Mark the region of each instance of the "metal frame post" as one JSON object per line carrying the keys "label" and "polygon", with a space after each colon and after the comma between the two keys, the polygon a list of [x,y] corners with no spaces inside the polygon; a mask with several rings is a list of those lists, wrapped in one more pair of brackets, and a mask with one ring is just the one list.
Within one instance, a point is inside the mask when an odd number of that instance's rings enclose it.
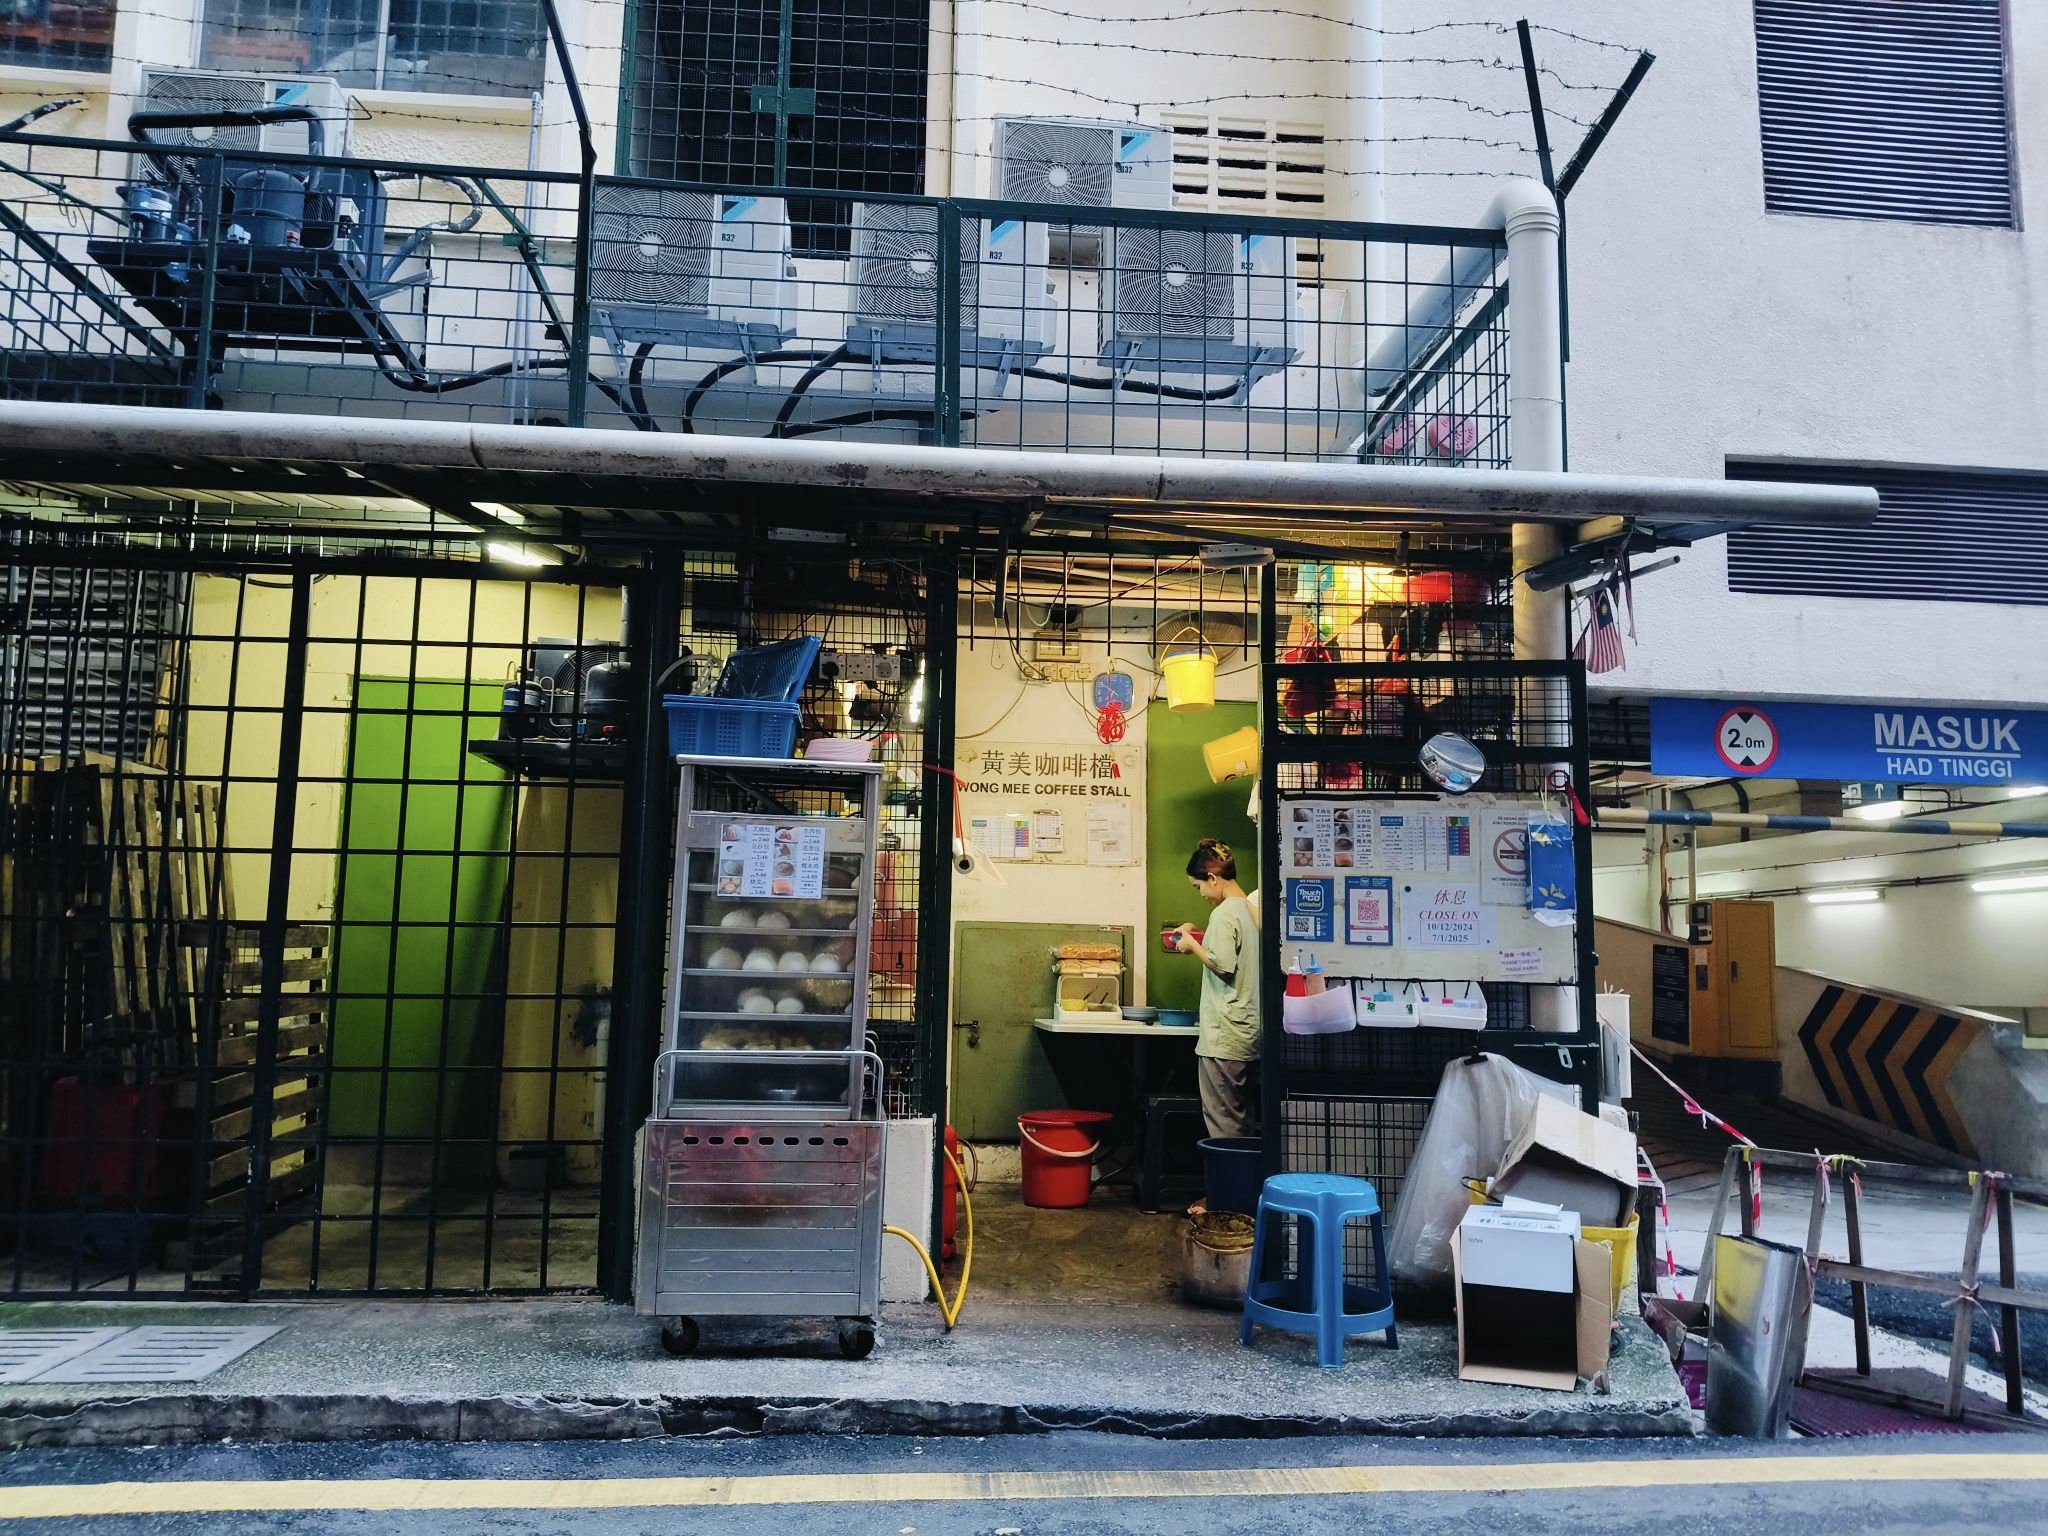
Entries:
{"label": "metal frame post", "polygon": [[[1281,734],[1278,715],[1273,706],[1275,691],[1270,684],[1260,687],[1258,704],[1261,745],[1258,785],[1259,804],[1260,982],[1261,1052],[1260,1076],[1263,1170],[1267,1176],[1282,1171],[1285,1151],[1284,1088],[1286,1037],[1283,1026],[1284,990],[1281,955],[1281,937],[1285,909],[1279,853],[1277,750]],[[1270,678],[1279,658],[1277,562],[1268,562],[1260,568],[1259,620],[1262,676]]]}
{"label": "metal frame post", "polygon": [[310,570],[302,566],[293,572],[279,727],[280,733],[268,879],[259,964],[260,988],[258,1028],[253,1067],[248,1179],[240,1289],[246,1297],[260,1288],[263,1256],[263,1223],[270,1181],[272,1124],[292,873],[294,862],[299,761],[303,735],[312,581]]}
{"label": "metal frame post", "polygon": [[948,771],[955,766],[959,589],[957,550],[949,547],[944,554],[924,561],[926,589],[922,791],[919,812],[921,838],[916,929],[918,936],[918,997],[915,1044],[917,1104],[934,1119],[931,1236],[943,1232],[945,1163],[943,1134],[951,1116],[948,1095],[950,1037],[953,861],[951,851],[954,782]]}
{"label": "metal frame post", "polygon": [[659,680],[680,649],[682,571],[673,560],[659,560],[627,592],[626,649],[635,680],[634,752],[626,770],[621,837],[611,1032],[607,1060],[596,1280],[601,1293],[615,1300],[630,1300],[633,1285],[638,1131],[651,1109],[651,1070],[660,1029],[667,923],[668,835],[672,777]]}

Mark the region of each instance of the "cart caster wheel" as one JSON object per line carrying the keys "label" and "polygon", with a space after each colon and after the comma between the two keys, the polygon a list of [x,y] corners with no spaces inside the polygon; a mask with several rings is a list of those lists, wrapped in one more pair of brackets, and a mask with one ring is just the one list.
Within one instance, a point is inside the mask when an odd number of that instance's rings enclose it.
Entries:
{"label": "cart caster wheel", "polygon": [[840,1321],[838,1328],[838,1347],[843,1357],[849,1360],[859,1360],[868,1357],[874,1348],[876,1336],[874,1323],[865,1320],[849,1319]]}
{"label": "cart caster wheel", "polygon": [[687,1317],[678,1317],[664,1324],[661,1333],[661,1343],[666,1352],[675,1356],[688,1356],[695,1352],[700,1340],[700,1330],[695,1320]]}

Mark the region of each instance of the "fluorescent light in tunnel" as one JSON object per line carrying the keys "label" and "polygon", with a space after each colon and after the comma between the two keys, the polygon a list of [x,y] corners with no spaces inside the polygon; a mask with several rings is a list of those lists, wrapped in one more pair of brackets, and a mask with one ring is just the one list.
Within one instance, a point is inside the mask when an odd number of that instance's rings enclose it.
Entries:
{"label": "fluorescent light in tunnel", "polygon": [[1809,891],[1806,898],[1809,903],[1818,905],[1861,904],[1876,902],[1882,899],[1883,893],[1881,889],[1873,887],[1836,887]]}
{"label": "fluorescent light in tunnel", "polygon": [[1994,877],[1971,881],[1971,891],[1985,894],[2036,891],[2048,891],[2048,871],[2039,873]]}
{"label": "fluorescent light in tunnel", "polygon": [[1852,818],[1875,822],[1887,821],[1905,816],[1908,812],[1908,804],[1902,800],[1867,801],[1848,808],[1846,814]]}
{"label": "fluorescent light in tunnel", "polygon": [[2012,799],[2021,799],[2044,795],[2048,795],[2048,785],[2027,784],[2006,787],[2005,798]]}

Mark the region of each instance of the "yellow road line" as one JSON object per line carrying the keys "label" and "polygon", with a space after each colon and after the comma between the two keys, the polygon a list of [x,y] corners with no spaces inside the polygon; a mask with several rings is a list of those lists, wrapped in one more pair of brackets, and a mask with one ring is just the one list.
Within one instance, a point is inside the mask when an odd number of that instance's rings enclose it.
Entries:
{"label": "yellow road line", "polygon": [[1326,1496],[1887,1482],[2048,1482],[2048,1454],[1995,1453],[1705,1457],[1486,1464],[1042,1472],[961,1472],[600,1479],[412,1479],[130,1482],[0,1487],[0,1520],[188,1513],[452,1510],[579,1510],[787,1505]]}

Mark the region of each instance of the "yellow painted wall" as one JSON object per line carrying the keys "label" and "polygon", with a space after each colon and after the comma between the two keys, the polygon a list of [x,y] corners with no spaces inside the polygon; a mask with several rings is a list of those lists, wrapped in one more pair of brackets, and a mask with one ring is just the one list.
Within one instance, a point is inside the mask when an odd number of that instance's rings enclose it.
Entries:
{"label": "yellow painted wall", "polygon": [[[621,607],[616,590],[535,583],[335,575],[314,581],[289,915],[294,922],[332,919],[353,677],[360,675],[468,680],[505,678],[533,637],[576,638],[593,644],[617,640]],[[261,916],[270,873],[290,593],[282,579],[202,576],[195,581],[187,771],[199,778],[227,775],[224,800],[235,912],[244,919]]]}

